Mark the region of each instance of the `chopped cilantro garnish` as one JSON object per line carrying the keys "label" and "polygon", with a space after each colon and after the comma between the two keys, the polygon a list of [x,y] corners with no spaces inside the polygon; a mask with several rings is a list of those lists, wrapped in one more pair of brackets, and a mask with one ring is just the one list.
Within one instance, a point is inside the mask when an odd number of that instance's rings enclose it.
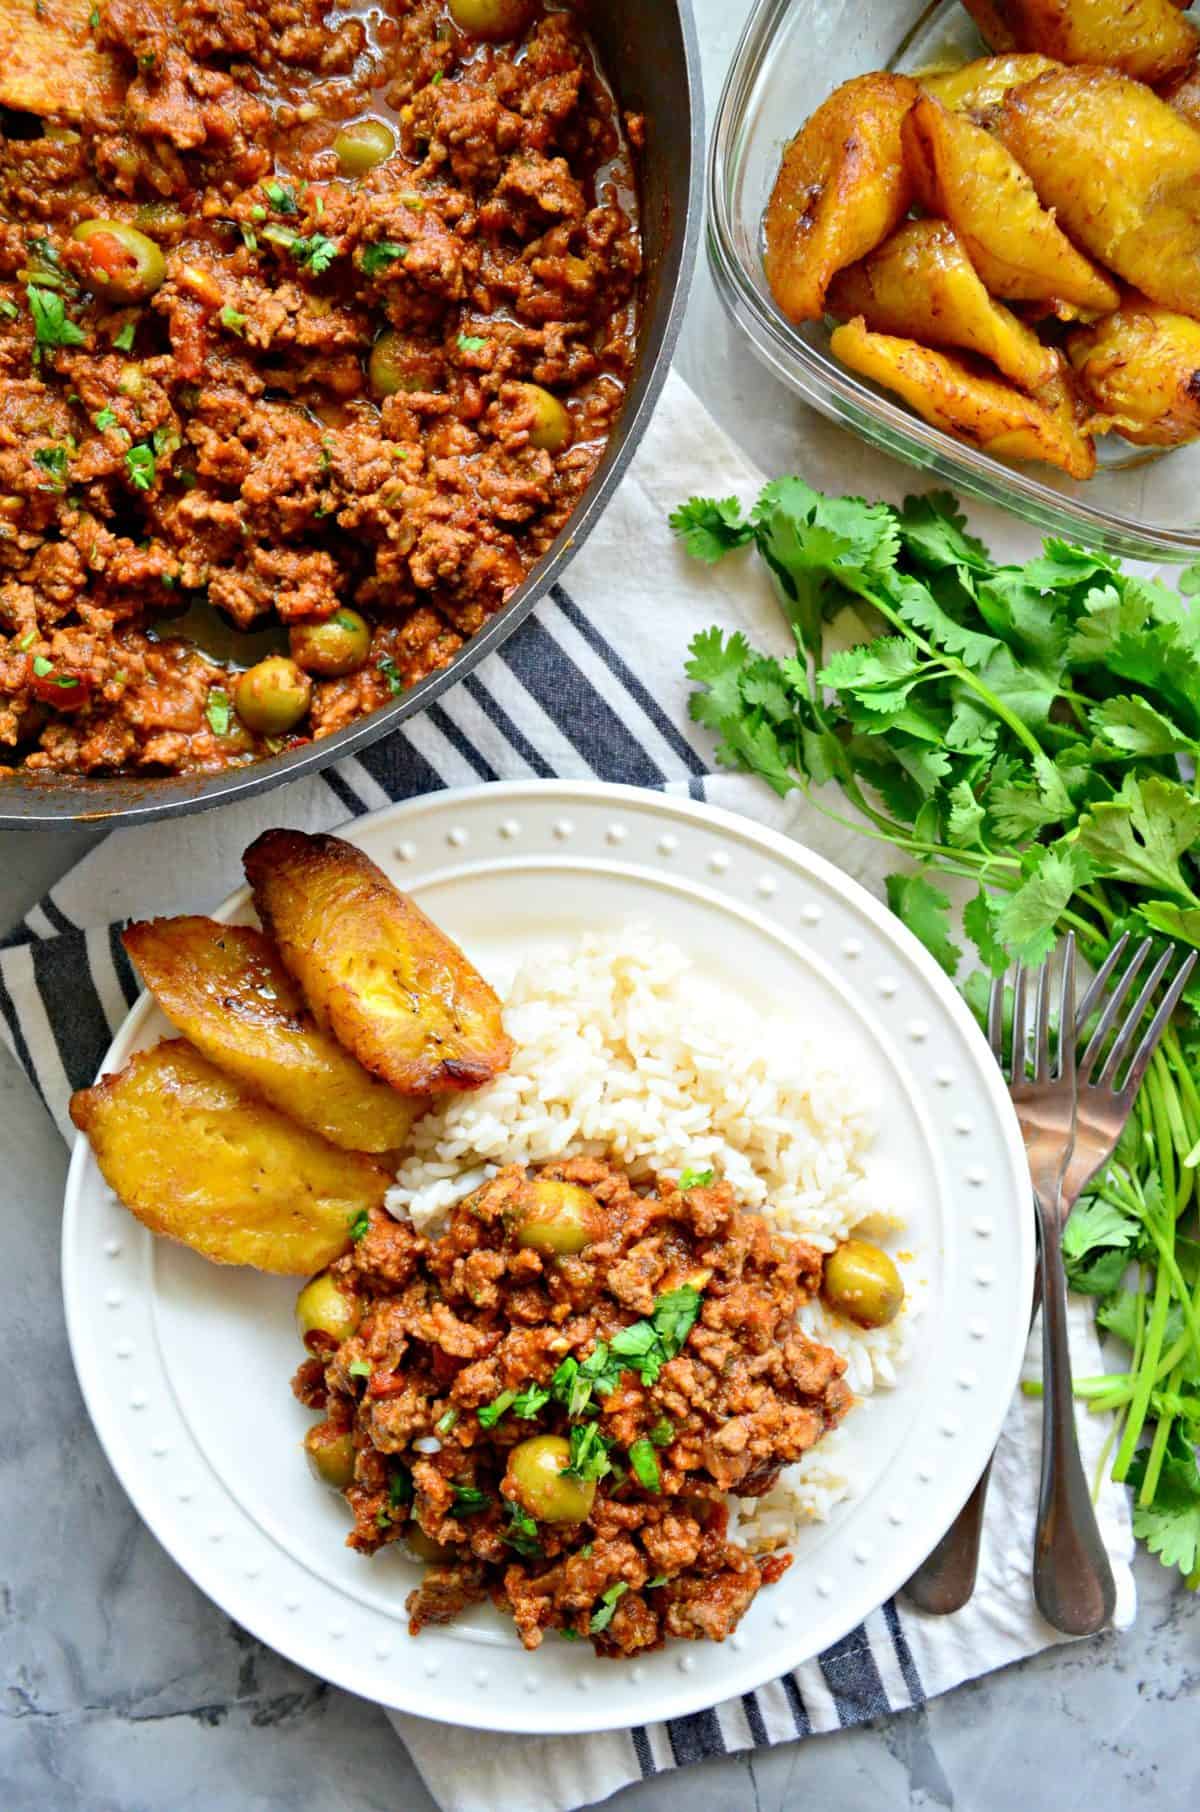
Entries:
{"label": "chopped cilantro garnish", "polygon": [[231,702],[228,694],[223,687],[212,687],[208,694],[205,710],[205,714],[210,727],[215,735],[222,736],[228,733],[231,720]]}
{"label": "chopped cilantro garnish", "polygon": [[706,1186],[712,1183],[715,1174],[713,1168],[695,1169],[689,1167],[684,1169],[679,1178],[678,1186],[681,1191],[686,1191],[693,1188]]}
{"label": "chopped cilantro garnish", "polygon": [[362,1239],[368,1232],[370,1228],[370,1215],[368,1209],[360,1209],[350,1222],[349,1232],[351,1239],[356,1243]]}
{"label": "chopped cilantro garnish", "polygon": [[222,325],[239,335],[243,334],[247,316],[227,304],[221,308],[219,319]]}
{"label": "chopped cilantro garnish", "polygon": [[646,1590],[661,1587],[669,1582],[669,1576],[665,1574],[660,1573],[646,1580],[642,1589]]}
{"label": "chopped cilantro garnish", "polygon": [[38,631],[34,629],[29,629],[17,639],[14,645],[19,652],[28,652],[38,640]]}
{"label": "chopped cilantro garnish", "polygon": [[513,1398],[512,1409],[515,1416],[524,1419],[534,1419],[550,1399],[550,1390],[535,1384],[528,1384]]}
{"label": "chopped cilantro garnish", "polygon": [[628,1583],[620,1580],[601,1594],[599,1609],[591,1615],[589,1622],[591,1634],[601,1633],[611,1622],[616,1606],[620,1599],[629,1589]]}
{"label": "chopped cilantro garnish", "polygon": [[306,237],[294,237],[290,247],[291,255],[314,275],[322,275],[340,253],[336,242],[318,232]]}
{"label": "chopped cilantro garnish", "polygon": [[404,691],[404,686],[394,660],[390,655],[383,655],[377,662],[377,669],[387,683],[390,692],[393,696],[397,696]]}
{"label": "chopped cilantro garnish", "polygon": [[26,293],[34,322],[36,344],[43,347],[62,347],[85,344],[86,340],[85,332],[67,316],[63,297],[52,290],[28,282]]}
{"label": "chopped cilantro garnish", "polygon": [[155,429],[151,436],[151,443],[156,456],[165,458],[180,447],[181,441],[178,429],[170,422]]}
{"label": "chopped cilantro garnish", "polygon": [[59,445],[35,449],[32,456],[35,463],[48,475],[52,482],[41,489],[64,490],[69,464],[69,457],[66,447]]}
{"label": "chopped cilantro garnish", "polygon": [[388,1501],[393,1510],[413,1502],[414,1490],[411,1475],[407,1468],[398,1462],[394,1462],[388,1486]]}
{"label": "chopped cilantro garnish", "polygon": [[631,1467],[635,1476],[644,1489],[657,1493],[661,1491],[661,1473],[653,1445],[648,1439],[642,1438],[632,1443],[629,1449],[629,1458]]}
{"label": "chopped cilantro garnish", "polygon": [[136,323],[131,319],[124,324],[113,340],[114,347],[121,351],[128,352],[133,349],[136,330]]}
{"label": "chopped cilantro garnish", "polygon": [[509,1524],[501,1538],[519,1553],[527,1557],[535,1556],[541,1553],[536,1520],[516,1502],[509,1502]]}
{"label": "chopped cilantro garnish", "polygon": [[155,481],[157,465],[154,449],[151,445],[141,443],[130,448],[124,456],[129,478],[136,488],[143,491],[149,490]]}
{"label": "chopped cilantro garnish", "polygon": [[514,1403],[516,1399],[516,1393],[511,1390],[504,1390],[493,1401],[478,1410],[478,1419],[482,1427],[489,1428],[494,1426]]}
{"label": "chopped cilantro garnish", "polygon": [[357,1377],[367,1378],[371,1376],[372,1367],[366,1360],[355,1360],[347,1368],[349,1375]]}
{"label": "chopped cilantro garnish", "polygon": [[364,246],[361,257],[361,268],[365,275],[373,277],[396,261],[403,261],[407,255],[407,247],[399,243],[384,240]]}
{"label": "chopped cilantro garnish", "polygon": [[52,663],[45,657],[40,655],[35,657],[32,663],[33,674],[38,677],[46,677],[52,673]]}
{"label": "chopped cilantro garnish", "polygon": [[611,1362],[609,1346],[599,1341],[592,1353],[582,1363],[570,1355],[562,1361],[551,1379],[551,1392],[555,1399],[566,1407],[570,1417],[577,1418],[586,1411],[593,1393],[602,1397],[612,1393],[619,1381],[620,1368]]}
{"label": "chopped cilantro garnish", "polygon": [[601,1479],[613,1470],[609,1455],[610,1441],[601,1433],[597,1422],[571,1426],[569,1437],[569,1462],[562,1475],[588,1481]]}
{"label": "chopped cilantro garnish", "polygon": [[444,79],[444,71],[437,70],[430,79],[431,85],[436,86],[440,85]]}
{"label": "chopped cilantro garnish", "polygon": [[569,1641],[576,1641],[580,1640],[579,1632],[568,1626],[564,1626],[558,1629],[557,1634],[561,1639]]}
{"label": "chopped cilantro garnish", "polygon": [[117,423],[117,417],[111,408],[106,407],[95,414],[93,418],[94,424],[97,429],[103,432]]}
{"label": "chopped cilantro garnish", "polygon": [[19,315],[19,310],[16,304],[6,297],[0,297],[0,314],[7,319],[16,319]]}
{"label": "chopped cilantro garnish", "polygon": [[391,1526],[393,1519],[389,1511],[385,1508],[381,1507],[376,1514],[375,1520],[377,1529],[382,1532]]}
{"label": "chopped cilantro garnish", "polygon": [[455,1501],[448,1514],[458,1518],[471,1516],[479,1513],[487,1508],[490,1501],[486,1493],[473,1486],[464,1486],[454,1485]]}
{"label": "chopped cilantro garnish", "polygon": [[469,353],[481,352],[487,345],[486,338],[469,335],[459,335],[457,343],[460,350]]}
{"label": "chopped cilantro garnish", "polygon": [[297,201],[292,188],[273,180],[265,182],[262,186],[267,199],[274,210],[284,215],[295,215],[298,211]]}
{"label": "chopped cilantro garnish", "polygon": [[459,1418],[459,1412],[457,1408],[451,1406],[439,1417],[435,1424],[435,1431],[440,1435],[447,1434],[452,1431]]}
{"label": "chopped cilantro garnish", "polygon": [[674,1424],[667,1417],[662,1417],[648,1432],[648,1438],[655,1447],[665,1447],[673,1440],[675,1432]]}
{"label": "chopped cilantro garnish", "polygon": [[100,23],[100,15],[98,9],[93,8],[89,16],[89,27],[94,30],[98,28]]}

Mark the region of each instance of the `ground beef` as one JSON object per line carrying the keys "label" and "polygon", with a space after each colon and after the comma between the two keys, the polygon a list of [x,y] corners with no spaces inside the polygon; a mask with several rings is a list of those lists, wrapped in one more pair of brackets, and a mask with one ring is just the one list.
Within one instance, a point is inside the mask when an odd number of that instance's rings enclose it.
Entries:
{"label": "ground beef", "polygon": [[[92,29],[113,81],[79,118],[78,95],[56,120],[50,76],[43,118],[3,114],[0,127],[0,771],[178,772],[219,770],[340,729],[445,664],[502,605],[562,529],[594,472],[619,411],[633,356],[641,251],[626,130],[572,9],[532,0],[520,41],[485,45],[459,32],[440,0],[400,0],[333,25],[315,0],[97,0]],[[342,606],[360,611],[372,632],[362,667],[315,683],[309,712],[285,737],[253,734],[228,707],[238,669],[288,647],[289,626],[321,622]],[[71,230],[92,218],[135,224],[162,248],[166,277],[153,295],[128,306],[92,291],[92,254]],[[365,176],[344,179],[331,145],[341,124],[368,115],[391,123],[396,151]],[[551,389],[570,412],[570,440],[554,453],[535,447],[530,382]],[[382,331],[394,332],[403,388],[385,399],[371,389],[367,358]],[[60,324],[35,330],[34,292],[49,297]]]}
{"label": "ground beef", "polygon": [[[790,1563],[785,1553],[754,1556],[728,1534],[729,1494],[749,1498],[766,1492],[851,1406],[842,1359],[801,1331],[796,1312],[821,1286],[823,1255],[803,1241],[782,1239],[757,1215],[741,1211],[723,1182],[681,1191],[667,1178],[634,1187],[622,1170],[594,1159],[578,1159],[532,1172],[509,1167],[453,1210],[443,1235],[430,1240],[381,1212],[331,1274],[360,1310],[357,1330],[337,1348],[306,1359],[293,1384],[298,1397],[325,1416],[310,1441],[352,1435],[355,1477],[344,1493],[355,1520],[348,1544],[367,1555],[412,1537],[434,1564],[408,1602],[413,1634],[488,1596],[512,1616],[525,1647],[536,1648],[550,1629],[589,1638],[600,1655],[621,1656],[660,1646],[667,1637],[721,1640],[735,1628],[756,1594]],[[520,1443],[546,1434],[590,1446],[595,1492],[584,1521],[552,1523],[529,1516],[509,1460]],[[534,1177],[569,1183],[590,1194],[591,1242],[574,1254],[546,1257],[517,1241]],[[582,1397],[571,1395],[571,1371],[608,1356],[599,1383]],[[613,1340],[625,1350],[656,1341],[652,1360],[615,1357]]]}

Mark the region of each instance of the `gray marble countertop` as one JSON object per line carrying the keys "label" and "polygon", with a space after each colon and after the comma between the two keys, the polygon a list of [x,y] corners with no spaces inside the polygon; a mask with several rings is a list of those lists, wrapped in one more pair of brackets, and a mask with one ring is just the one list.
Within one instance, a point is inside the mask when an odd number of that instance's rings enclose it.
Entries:
{"label": "gray marble countertop", "polygon": [[[0,1274],[9,1279],[0,1346],[7,1387],[0,1404],[0,1651],[5,1687],[0,1735],[0,1805],[16,1812],[428,1812],[434,1805],[380,1711],[299,1671],[233,1627],[178,1571],[143,1527],[98,1449],[77,1390],[62,1323],[58,1271],[59,1220],[67,1154],[23,1077],[0,1051],[0,1146],[9,1180],[0,1228]],[[732,1807],[788,1812],[811,1806],[849,1812],[938,1807],[1003,1812],[1016,1805],[1060,1811],[1130,1808],[1142,1798],[1176,1808],[1193,1802],[1200,1783],[1200,1751],[1194,1741],[1200,1606],[1144,1555],[1137,1563],[1141,1608],[1132,1632],[1055,1650],[879,1725],[708,1765],[632,1788],[606,1803],[618,1812],[727,1812]],[[794,465],[800,407],[757,366],[723,315],[703,267],[699,270],[678,364],[726,430],[768,471]],[[13,922],[98,834],[0,835],[0,930]],[[695,0],[711,106],[745,17],[750,0]],[[848,485],[870,491],[875,457],[833,428]]]}

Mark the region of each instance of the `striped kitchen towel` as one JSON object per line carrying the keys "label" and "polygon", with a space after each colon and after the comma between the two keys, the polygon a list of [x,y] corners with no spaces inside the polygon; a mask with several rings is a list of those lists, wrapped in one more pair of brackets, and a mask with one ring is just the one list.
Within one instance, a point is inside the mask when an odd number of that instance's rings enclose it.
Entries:
{"label": "striped kitchen towel", "polygon": [[[679,378],[672,378],[628,478],[568,574],[503,648],[403,731],[309,780],[208,814],[110,833],[30,912],[0,952],[0,1029],[65,1135],[69,1092],[91,1080],[138,987],[117,935],[124,920],[215,905],[241,881],[240,852],[260,830],[279,823],[320,830],[412,794],[499,778],[592,777],[684,792],[746,813],[803,839],[879,892],[887,858],[865,839],[745,779],[711,773],[709,741],[688,719],[684,659],[691,634],[713,621],[780,648],[787,643],[775,606],[750,563],[729,562],[710,573],[683,559],[666,530],[667,513],[692,492],[753,497],[761,476],[723,436]],[[627,1783],[707,1758],[877,1719],[1042,1648],[1057,1639],[1033,1609],[1029,1568],[1040,1425],[1033,1405],[1013,1404],[998,1453],[979,1588],[969,1607],[950,1619],[926,1619],[902,1601],[888,1603],[821,1657],[753,1693],[670,1723],[575,1739],[506,1737],[444,1728],[398,1714],[392,1720],[438,1803],[454,1812],[561,1812],[603,1799]],[[819,486],[901,496],[904,474],[811,422],[802,468]],[[1100,1502],[1101,1521],[1119,1583],[1118,1623],[1132,1617],[1131,1535],[1124,1493],[1108,1485]],[[1093,1373],[1101,1366],[1089,1315],[1077,1304],[1072,1334],[1077,1368]],[[1013,542],[1013,525],[979,510],[974,526],[998,546]],[[1105,1432],[1099,1420],[1086,1417],[1081,1431],[1089,1476]]]}

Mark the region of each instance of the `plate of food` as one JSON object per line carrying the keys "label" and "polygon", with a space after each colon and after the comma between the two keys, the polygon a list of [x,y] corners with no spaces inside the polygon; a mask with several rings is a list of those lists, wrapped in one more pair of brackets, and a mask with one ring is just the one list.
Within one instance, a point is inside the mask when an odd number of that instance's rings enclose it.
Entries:
{"label": "plate of food", "polygon": [[315,1673],[386,1706],[485,1729],[576,1732],[683,1714],[753,1687],[834,1644],[895,1590],[945,1531],[985,1465],[1016,1383],[1028,1322],[1034,1234],[1021,1136],[983,1038],[944,974],[882,905],[830,865],[788,838],[695,802],[593,783],[532,782],[432,796],[356,821],[344,839],[269,830],[245,853],[249,888],[207,915],[130,925],[125,945],[147,986],[90,1088],[79,1092],[64,1225],[64,1290],[70,1344],[89,1411],[113,1467],[148,1525],[197,1585],[254,1634]]}

